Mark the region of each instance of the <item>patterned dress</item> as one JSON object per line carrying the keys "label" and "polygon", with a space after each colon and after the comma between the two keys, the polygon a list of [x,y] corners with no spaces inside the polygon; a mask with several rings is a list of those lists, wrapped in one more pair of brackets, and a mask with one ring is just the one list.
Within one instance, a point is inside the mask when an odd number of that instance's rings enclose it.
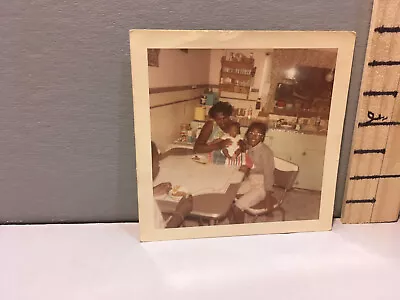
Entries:
{"label": "patterned dress", "polygon": [[[214,142],[214,141],[222,138],[225,134],[225,132],[219,127],[215,121],[213,121],[213,129],[211,134],[208,139],[207,143],[210,144]],[[225,164],[226,157],[223,154],[220,150],[216,150],[209,153],[209,161],[215,164],[221,164],[221,165]]]}

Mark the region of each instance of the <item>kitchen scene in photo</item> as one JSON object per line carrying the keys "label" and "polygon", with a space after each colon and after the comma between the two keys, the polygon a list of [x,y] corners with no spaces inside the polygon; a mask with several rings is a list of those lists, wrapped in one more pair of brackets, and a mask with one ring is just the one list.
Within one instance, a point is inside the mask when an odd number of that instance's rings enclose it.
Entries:
{"label": "kitchen scene in photo", "polygon": [[[298,173],[293,183],[293,188],[287,192],[283,206],[286,212],[285,220],[297,220],[318,219],[327,132],[336,64],[337,49],[188,49],[186,53],[178,49],[160,49],[158,67],[149,67],[149,89],[152,139],[157,145],[161,154],[177,147],[192,150],[205,122],[209,119],[208,112],[213,105],[221,101],[230,103],[233,107],[232,119],[240,123],[240,133],[243,137],[252,122],[259,121],[268,125],[268,131],[264,141],[273,152],[276,162],[282,161],[297,166]],[[280,216],[273,214],[263,219],[265,221],[276,221]],[[187,226],[196,226],[197,222]],[[222,220],[219,224],[227,224]],[[203,160],[208,158],[199,157]]]}

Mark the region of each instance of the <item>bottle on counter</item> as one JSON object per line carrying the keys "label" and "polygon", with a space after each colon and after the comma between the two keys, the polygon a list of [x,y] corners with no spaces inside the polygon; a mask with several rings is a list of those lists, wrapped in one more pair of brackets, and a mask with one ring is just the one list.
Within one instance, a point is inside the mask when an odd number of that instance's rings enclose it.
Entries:
{"label": "bottle on counter", "polygon": [[190,124],[186,124],[185,131],[186,129],[186,142],[188,143],[192,143],[192,131],[191,126]]}
{"label": "bottle on counter", "polygon": [[256,102],[256,110],[260,110],[261,108],[261,98],[258,98]]}
{"label": "bottle on counter", "polygon": [[247,113],[248,119],[250,119],[252,118],[252,107],[250,106],[248,110],[248,115]]}
{"label": "bottle on counter", "polygon": [[296,117],[295,130],[297,130],[297,131],[301,130],[300,119],[299,121],[299,116]]}

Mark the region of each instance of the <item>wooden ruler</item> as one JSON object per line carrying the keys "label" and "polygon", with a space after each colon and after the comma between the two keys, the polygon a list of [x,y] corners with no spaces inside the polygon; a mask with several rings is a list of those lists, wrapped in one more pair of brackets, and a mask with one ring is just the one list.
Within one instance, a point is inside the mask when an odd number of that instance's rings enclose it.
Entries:
{"label": "wooden ruler", "polygon": [[398,219],[400,208],[400,95],[399,91],[400,67],[400,0],[375,0],[373,9],[362,82],[361,87],[352,148],[342,212],[342,223],[362,223],[394,221]]}

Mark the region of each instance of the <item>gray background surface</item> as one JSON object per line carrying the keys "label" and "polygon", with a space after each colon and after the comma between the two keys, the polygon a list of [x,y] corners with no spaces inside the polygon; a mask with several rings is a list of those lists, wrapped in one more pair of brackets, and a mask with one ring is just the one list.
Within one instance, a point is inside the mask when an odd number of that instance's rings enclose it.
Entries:
{"label": "gray background surface", "polygon": [[136,28],[203,29],[330,30],[348,30],[358,32],[340,165],[335,211],[337,216],[340,210],[365,51],[372,5],[372,0],[343,0],[339,1],[311,0],[250,1],[246,0],[161,1],[147,0],[123,1],[90,0],[82,1],[17,0],[2,2],[0,6],[0,89],[1,93],[0,112],[0,223],[92,222],[137,220],[137,205],[129,49],[128,30]]}

